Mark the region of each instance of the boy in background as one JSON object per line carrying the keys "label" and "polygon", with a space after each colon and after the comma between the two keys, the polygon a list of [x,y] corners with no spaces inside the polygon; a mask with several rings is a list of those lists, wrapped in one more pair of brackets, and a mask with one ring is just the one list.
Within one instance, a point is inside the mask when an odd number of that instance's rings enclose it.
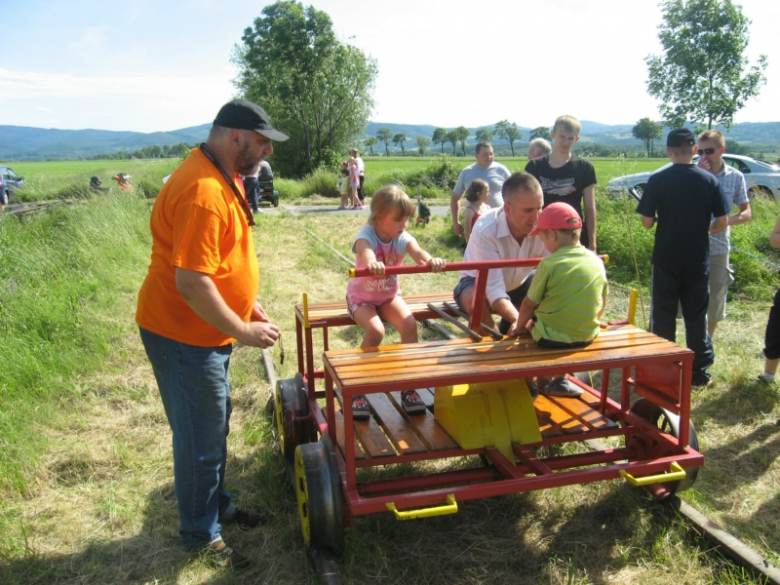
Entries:
{"label": "boy in background", "polygon": [[734,206],[739,210],[733,215],[729,215],[727,227],[718,233],[712,230],[709,241],[710,249],[709,282],[710,298],[708,308],[708,333],[712,338],[719,322],[726,318],[726,300],[729,286],[734,282],[733,271],[729,263],[730,243],[730,226],[749,222],[752,216],[744,175],[740,171],[725,163],[722,157],[726,150],[725,139],[719,130],[708,130],[699,136],[698,141],[699,167],[712,173],[717,179],[727,203],[727,210],[729,214]]}
{"label": "boy in background", "polygon": [[692,376],[692,387],[711,386],[712,382],[708,369],[714,362],[714,353],[710,337],[707,331],[707,313],[709,301],[709,233],[723,231],[728,223],[728,207],[717,180],[714,175],[694,165],[692,159],[697,150],[695,137],[688,129],[680,128],[671,131],[667,138],[667,153],[674,165],[651,176],[637,209],[644,227],[649,229],[657,223],[653,256],[650,327],[653,333],[674,342],[678,302],[681,307],[685,326],[687,347],[695,353]]}
{"label": "boy in background", "polygon": [[[587,346],[597,337],[600,327],[599,320],[605,308],[608,283],[603,262],[594,253],[580,245],[582,221],[574,207],[562,202],[556,202],[546,206],[539,216],[536,229],[529,234],[538,236],[550,254],[539,263],[527,294],[520,307],[517,330],[508,332],[510,336],[528,330],[540,347],[555,348],[574,348]],[[564,376],[554,378],[547,383],[543,393],[553,396],[574,397],[581,395],[583,391]]]}
{"label": "boy in background", "polygon": [[535,176],[542,186],[545,207],[556,201],[567,203],[576,210],[580,218],[584,218],[584,225],[581,232],[581,244],[595,253],[597,227],[595,197],[596,176],[594,167],[588,160],[579,158],[571,153],[572,146],[579,140],[581,125],[574,116],[564,115],[556,119],[551,135],[553,140],[553,150],[550,154],[529,160],[524,170]]}

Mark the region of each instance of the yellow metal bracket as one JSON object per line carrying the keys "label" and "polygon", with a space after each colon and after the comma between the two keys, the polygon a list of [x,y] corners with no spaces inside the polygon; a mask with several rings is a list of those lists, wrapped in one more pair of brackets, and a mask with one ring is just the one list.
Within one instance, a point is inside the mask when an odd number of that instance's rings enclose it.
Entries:
{"label": "yellow metal bracket", "polygon": [[349,268],[348,271],[348,277],[350,278],[354,278],[355,276],[356,269],[354,268]]}
{"label": "yellow metal bracket", "polygon": [[632,475],[628,472],[624,470],[620,470],[620,475],[630,483],[635,486],[643,486],[674,481],[684,480],[686,476],[686,470],[675,461],[670,464],[670,473],[665,473],[637,478]]}
{"label": "yellow metal bracket", "polygon": [[630,293],[628,315],[627,319],[631,325],[635,325],[636,310],[638,294],[636,289],[631,289]]}
{"label": "yellow metal bracket", "polygon": [[408,520],[452,514],[458,513],[458,507],[454,494],[449,494],[446,499],[447,505],[429,508],[405,511],[398,511],[394,503],[386,503],[387,509],[393,512],[397,520]]}
{"label": "yellow metal bracket", "polygon": [[304,328],[309,330],[310,326],[308,308],[308,297],[307,293],[303,293],[303,306]]}

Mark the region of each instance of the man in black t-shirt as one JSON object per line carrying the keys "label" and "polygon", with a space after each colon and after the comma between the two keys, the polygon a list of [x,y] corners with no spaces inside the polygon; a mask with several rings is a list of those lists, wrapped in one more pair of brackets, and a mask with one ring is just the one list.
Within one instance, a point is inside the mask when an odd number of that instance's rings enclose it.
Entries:
{"label": "man in black t-shirt", "polygon": [[580,241],[582,245],[596,252],[596,217],[595,194],[596,175],[594,167],[588,160],[572,155],[571,149],[578,140],[581,126],[578,120],[572,116],[564,115],[556,119],[551,135],[553,139],[553,151],[548,155],[529,160],[524,170],[537,178],[542,186],[545,207],[554,202],[564,202],[573,207],[584,221]]}
{"label": "man in black t-shirt", "polygon": [[692,383],[694,387],[712,385],[708,369],[714,362],[714,353],[710,337],[707,331],[707,312],[709,301],[709,232],[723,230],[728,222],[728,207],[716,177],[692,164],[692,158],[696,151],[696,139],[688,129],[680,128],[671,131],[667,138],[667,152],[674,165],[651,176],[637,210],[642,216],[642,225],[648,229],[657,223],[652,261],[653,265],[650,326],[652,332],[671,341],[675,341],[677,306],[681,306],[685,326],[687,347],[696,353],[693,364]]}

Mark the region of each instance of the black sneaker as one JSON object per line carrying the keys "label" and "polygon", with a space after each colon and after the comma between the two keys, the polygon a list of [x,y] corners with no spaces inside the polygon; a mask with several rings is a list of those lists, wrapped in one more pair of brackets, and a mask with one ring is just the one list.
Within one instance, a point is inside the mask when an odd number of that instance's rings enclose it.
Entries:
{"label": "black sneaker", "polygon": [[352,400],[353,418],[356,420],[363,420],[368,419],[370,415],[370,411],[368,403],[364,395],[353,396]]}
{"label": "black sneaker", "polygon": [[268,520],[263,516],[256,513],[247,511],[237,508],[235,513],[229,521],[234,522],[243,527],[254,528],[261,524],[265,524]]}
{"label": "black sneaker", "polygon": [[564,377],[555,377],[547,384],[544,390],[544,393],[549,396],[573,398],[581,396],[583,392],[581,388]]}
{"label": "black sneaker", "polygon": [[402,401],[402,405],[405,411],[410,415],[421,414],[425,412],[426,408],[425,404],[420,398],[416,390],[411,390],[401,392]]}
{"label": "black sneaker", "polygon": [[198,551],[208,562],[218,567],[227,568],[232,568],[236,570],[243,570],[251,567],[252,563],[249,559],[226,545],[221,538]]}

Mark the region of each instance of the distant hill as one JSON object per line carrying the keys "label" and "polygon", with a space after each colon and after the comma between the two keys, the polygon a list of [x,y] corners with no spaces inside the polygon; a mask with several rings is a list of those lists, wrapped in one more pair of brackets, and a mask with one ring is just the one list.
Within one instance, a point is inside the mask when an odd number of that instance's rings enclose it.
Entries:
{"label": "distant hill", "polygon": [[67,130],[47,129],[18,126],[0,126],[0,159],[9,160],[36,160],[54,158],[80,158],[93,155],[121,151],[133,151],[147,146],[160,145],[171,145],[180,143],[195,144],[206,139],[211,124],[204,125],[167,132],[144,133],[124,131],[110,131],[90,129],[80,130]]}
{"label": "distant hill", "polygon": [[[64,130],[5,125],[0,125],[0,160],[37,160],[57,158],[80,158],[122,150],[131,152],[144,147],[156,145],[193,144],[206,140],[211,123],[168,132],[145,133],[88,129],[80,130]],[[582,121],[581,144],[594,143],[629,146],[633,149],[641,149],[641,143],[631,135],[632,125],[607,125],[589,121]],[[780,145],[780,122],[739,124],[726,134],[728,139],[749,145]],[[374,136],[380,127],[387,127],[394,133],[405,133],[409,139],[408,149],[416,149],[415,139],[417,135],[431,137],[436,127],[432,125],[421,125],[369,122],[363,137]],[[521,149],[528,142],[531,127],[518,126],[522,133],[522,139],[514,145]],[[469,144],[474,144],[476,130],[480,128],[495,129],[494,123],[470,128]],[[374,146],[375,153],[383,152],[383,145]],[[496,138],[493,142],[498,146],[507,143]]]}

